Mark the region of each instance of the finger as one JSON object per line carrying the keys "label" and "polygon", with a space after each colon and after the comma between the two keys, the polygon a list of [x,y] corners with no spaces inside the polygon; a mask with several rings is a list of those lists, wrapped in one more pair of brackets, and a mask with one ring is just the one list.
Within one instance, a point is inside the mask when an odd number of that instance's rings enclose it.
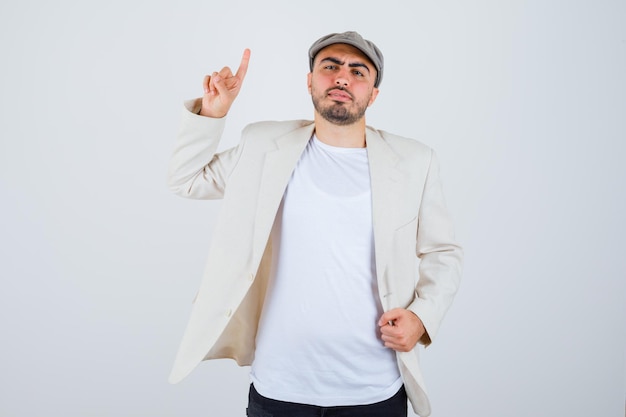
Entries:
{"label": "finger", "polygon": [[399,336],[399,331],[396,327],[389,325],[385,325],[380,328],[381,333],[381,337],[384,341],[387,338],[395,338]]}
{"label": "finger", "polygon": [[215,95],[217,92],[215,85],[215,84],[218,79],[218,73],[214,71],[210,77],[209,86],[209,93],[213,95]]}
{"label": "finger", "polygon": [[384,346],[391,349],[395,351],[402,352],[407,352],[412,351],[410,350],[412,349],[407,346],[399,344],[393,343],[385,343]]}
{"label": "finger", "polygon": [[397,341],[391,340],[387,340],[389,341],[384,341],[384,346],[395,350],[403,349],[404,347]]}
{"label": "finger", "polygon": [[222,98],[222,100],[229,96],[228,86],[225,84],[225,80],[218,74],[216,74],[213,78],[214,81],[213,84],[216,91]]}
{"label": "finger", "polygon": [[203,80],[203,85],[202,83],[204,94],[208,94],[210,90],[209,89],[209,85],[211,80],[211,76],[206,74]]}
{"label": "finger", "polygon": [[401,341],[394,337],[387,336],[383,336],[382,339],[384,346],[395,350],[402,347]]}
{"label": "finger", "polygon": [[236,77],[242,80],[246,77],[245,76],[247,72],[249,62],[251,53],[250,49],[246,48],[243,53],[240,65],[236,73]]}
{"label": "finger", "polygon": [[383,334],[381,337],[381,339],[384,343],[386,345],[389,343],[393,343],[395,342],[395,338],[391,336]]}
{"label": "finger", "polygon": [[224,79],[227,79],[232,77],[233,76],[232,72],[230,68],[226,66],[221,69],[218,74]]}
{"label": "finger", "polygon": [[397,350],[406,351],[411,349],[410,342],[406,337],[402,337],[398,335],[382,335],[381,338],[383,341],[385,346]]}

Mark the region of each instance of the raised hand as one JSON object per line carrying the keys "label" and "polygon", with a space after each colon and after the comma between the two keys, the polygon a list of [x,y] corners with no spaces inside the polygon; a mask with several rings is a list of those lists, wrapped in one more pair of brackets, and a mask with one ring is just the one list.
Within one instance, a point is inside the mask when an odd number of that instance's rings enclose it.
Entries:
{"label": "raised hand", "polygon": [[229,67],[224,67],[221,71],[212,73],[212,75],[205,75],[203,82],[203,88],[204,92],[202,100],[202,107],[199,114],[205,116],[216,118],[224,117],[228,112],[232,104],[239,93],[248,68],[250,56],[250,50],[245,48],[238,71],[233,75]]}

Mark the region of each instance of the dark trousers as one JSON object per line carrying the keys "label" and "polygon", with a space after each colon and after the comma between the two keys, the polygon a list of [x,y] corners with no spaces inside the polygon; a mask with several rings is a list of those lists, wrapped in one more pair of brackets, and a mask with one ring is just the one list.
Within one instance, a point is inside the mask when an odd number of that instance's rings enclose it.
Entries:
{"label": "dark trousers", "polygon": [[311,405],[287,402],[270,399],[262,396],[256,391],[253,385],[250,385],[249,400],[247,411],[247,417],[407,417],[407,397],[404,387],[401,387],[399,391],[392,397],[386,400],[372,404],[351,406],[344,406],[322,407]]}

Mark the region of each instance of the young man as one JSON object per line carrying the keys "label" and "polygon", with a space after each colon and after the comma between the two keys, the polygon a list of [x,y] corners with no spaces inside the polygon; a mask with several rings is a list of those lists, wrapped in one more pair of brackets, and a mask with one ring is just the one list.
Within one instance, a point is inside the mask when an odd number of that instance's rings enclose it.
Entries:
{"label": "young man", "polygon": [[456,292],[460,278],[462,252],[454,237],[452,226],[443,199],[435,154],[422,143],[366,127],[365,111],[376,100],[385,62],[379,49],[354,31],[323,36],[309,49],[310,69],[307,80],[314,107],[314,121],[263,122],[247,126],[237,147],[216,154],[227,113],[240,90],[247,71],[251,51],[246,50],[235,75],[227,67],[204,78],[204,97],[187,103],[182,126],[170,166],[169,185],[175,193],[194,199],[225,199],[214,233],[205,274],[169,381],[180,382],[202,359],[233,358],[241,365],[252,365],[248,416],[406,416],[407,396],[417,414],[425,416],[430,413],[418,362],[418,343],[430,344]]}

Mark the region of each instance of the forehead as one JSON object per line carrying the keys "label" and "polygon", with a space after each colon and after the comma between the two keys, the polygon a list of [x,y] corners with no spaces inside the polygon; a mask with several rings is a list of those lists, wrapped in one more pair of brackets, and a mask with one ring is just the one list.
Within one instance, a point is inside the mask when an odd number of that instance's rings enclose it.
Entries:
{"label": "forehead", "polygon": [[373,64],[366,55],[357,48],[347,44],[332,44],[319,51],[315,58],[315,62],[318,62],[323,59],[331,57],[340,59],[342,61],[349,62],[353,62],[357,61],[365,63],[371,68],[375,68]]}

